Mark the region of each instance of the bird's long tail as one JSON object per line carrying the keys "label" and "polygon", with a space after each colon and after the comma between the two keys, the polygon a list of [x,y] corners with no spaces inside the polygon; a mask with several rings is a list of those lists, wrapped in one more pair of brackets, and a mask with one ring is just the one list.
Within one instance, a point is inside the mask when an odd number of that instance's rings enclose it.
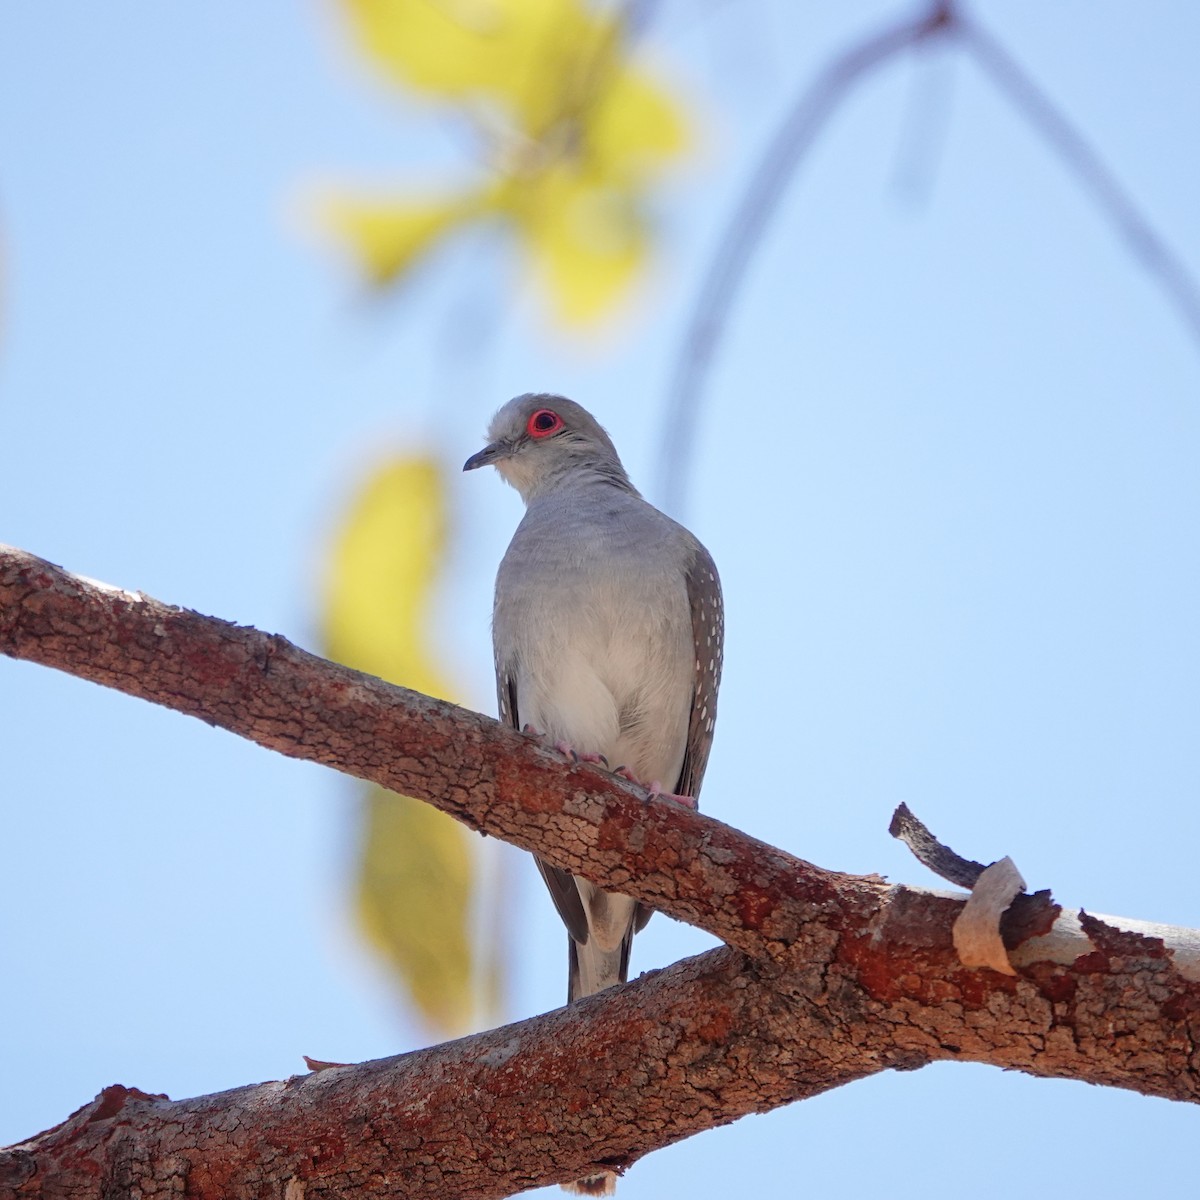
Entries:
{"label": "bird's long tail", "polygon": [[616,950],[605,951],[596,944],[595,939],[581,945],[568,935],[569,958],[568,1003],[572,1003],[581,998],[591,995],[627,980],[634,929],[632,923]]}

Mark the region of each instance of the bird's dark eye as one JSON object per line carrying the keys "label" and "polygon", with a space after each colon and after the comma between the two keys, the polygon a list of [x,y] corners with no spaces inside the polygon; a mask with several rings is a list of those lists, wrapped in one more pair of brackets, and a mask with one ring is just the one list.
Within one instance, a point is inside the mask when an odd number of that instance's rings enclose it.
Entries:
{"label": "bird's dark eye", "polygon": [[527,425],[527,431],[532,438],[545,438],[561,430],[565,426],[562,418],[551,409],[542,409],[534,412],[529,418]]}

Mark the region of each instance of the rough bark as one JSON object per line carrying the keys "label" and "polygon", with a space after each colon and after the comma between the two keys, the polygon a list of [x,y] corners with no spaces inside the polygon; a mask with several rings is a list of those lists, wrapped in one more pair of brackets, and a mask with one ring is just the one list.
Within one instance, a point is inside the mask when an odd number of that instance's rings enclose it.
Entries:
{"label": "rough bark", "polygon": [[1001,924],[1015,976],[962,967],[950,933],[964,899],[826,871],[669,802],[646,803],[639,790],[587,767],[567,767],[558,756],[488,719],[315,658],[283,640],[80,579],[20,551],[0,549],[0,652],[44,663],[200,717],[284,753],[320,762],[435,804],[463,821],[713,932],[730,946],[533,1020],[410,1055],[174,1103],[115,1086],[54,1130],[0,1153],[0,1196],[36,1197],[179,1194],[202,1197],[358,1195],[489,1197],[578,1176],[597,1163],[620,1168],[654,1148],[743,1115],[800,1099],[878,1070],[916,1067],[935,1059],[963,1059],[1194,1101],[1200,1093],[1200,934],[1060,911],[1046,895],[1019,897]]}
{"label": "rough bark", "polygon": [[[0,1195],[94,1194],[96,1180],[145,1196],[175,1188],[204,1197],[299,1196],[497,1197],[553,1180],[572,1180],[598,1160],[618,1170],[645,1152],[746,1112],[769,1108],[882,1068],[898,1056],[891,1050],[853,1045],[761,981],[739,953],[726,948],[644,977],[600,1003],[588,1002],[489,1033],[395,1058],[179,1102],[112,1088],[62,1126],[0,1157]],[[824,1061],[822,1046],[836,1049],[832,1060]]]}
{"label": "rough bark", "polygon": [[467,825],[541,854],[549,862],[639,897],[753,955],[784,955],[813,911],[831,900],[830,884],[839,877],[668,801],[646,803],[645,791],[590,765],[567,766],[561,755],[481,714],[421,695],[309,654],[282,638],[160,603],[152,598],[83,579],[21,551],[0,548],[0,654],[35,661],[194,716],[287,755],[317,762],[431,803]]}

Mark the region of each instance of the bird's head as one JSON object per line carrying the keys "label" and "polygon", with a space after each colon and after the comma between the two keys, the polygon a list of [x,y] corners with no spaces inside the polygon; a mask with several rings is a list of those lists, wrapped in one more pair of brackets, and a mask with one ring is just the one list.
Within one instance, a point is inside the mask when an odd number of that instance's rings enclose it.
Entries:
{"label": "bird's head", "polygon": [[606,480],[629,490],[633,490],[608,433],[582,406],[564,397],[548,394],[524,394],[509,401],[494,416],[487,431],[488,445],[465,461],[464,471],[493,464],[504,479],[518,490],[526,502],[546,489],[590,476]]}

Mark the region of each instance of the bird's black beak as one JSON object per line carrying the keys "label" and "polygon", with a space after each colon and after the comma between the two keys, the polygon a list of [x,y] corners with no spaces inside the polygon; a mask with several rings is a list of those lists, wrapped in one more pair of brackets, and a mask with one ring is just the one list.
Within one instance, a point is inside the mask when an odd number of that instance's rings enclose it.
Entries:
{"label": "bird's black beak", "polygon": [[497,441],[490,444],[466,460],[463,467],[464,472],[488,465],[500,458],[506,457],[512,450],[506,443]]}

